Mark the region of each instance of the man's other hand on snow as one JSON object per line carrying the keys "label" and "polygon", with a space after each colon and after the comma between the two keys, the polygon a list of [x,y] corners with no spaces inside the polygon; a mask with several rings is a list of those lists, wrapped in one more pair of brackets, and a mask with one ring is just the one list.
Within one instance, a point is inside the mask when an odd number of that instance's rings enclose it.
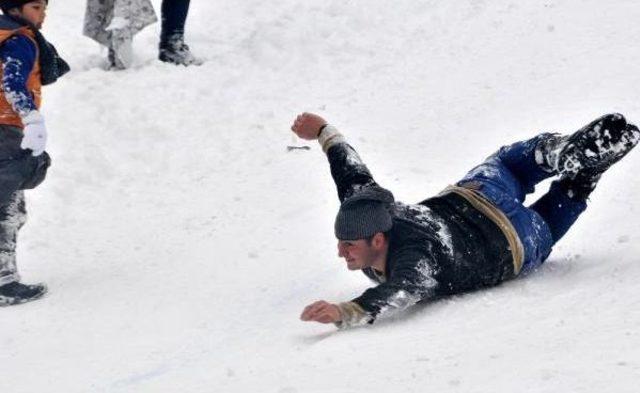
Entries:
{"label": "man's other hand on snow", "polygon": [[326,324],[331,323],[337,323],[341,321],[341,315],[340,308],[336,305],[321,300],[308,305],[303,311],[300,317],[301,321],[312,321]]}

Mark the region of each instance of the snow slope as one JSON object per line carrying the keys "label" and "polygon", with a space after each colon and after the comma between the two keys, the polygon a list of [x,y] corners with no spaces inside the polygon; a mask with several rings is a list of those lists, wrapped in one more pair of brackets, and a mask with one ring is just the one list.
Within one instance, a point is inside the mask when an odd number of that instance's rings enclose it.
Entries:
{"label": "snow slope", "polygon": [[53,165],[46,183],[27,194],[30,220],[21,233],[18,262],[25,282],[46,281],[51,289],[48,298],[24,306],[0,310],[0,392],[263,392],[286,393],[416,392],[636,392],[640,374],[640,230],[638,205],[640,152],[633,152],[603,178],[589,209],[539,272],[496,288],[430,304],[367,328],[344,331],[297,321],[302,307],[314,300],[344,301],[356,296],[369,285],[364,276],[348,272],[336,255],[332,226],[338,202],[325,157],[314,144],[311,151],[286,152],[286,145],[299,144],[287,129],[298,111],[316,111],[344,131],[381,184],[393,190],[398,199],[412,203],[440,191],[501,145],[547,130],[570,132],[603,113],[617,111],[639,123],[640,3],[623,0],[529,0],[417,0],[193,1],[188,28],[188,43],[208,61],[200,68],[178,68],[155,61],[158,24],[135,38],[136,66],[124,72],[106,72],[101,67],[106,53],[81,35],[84,1],[52,1],[45,32],[72,64],[74,72],[44,92]]}

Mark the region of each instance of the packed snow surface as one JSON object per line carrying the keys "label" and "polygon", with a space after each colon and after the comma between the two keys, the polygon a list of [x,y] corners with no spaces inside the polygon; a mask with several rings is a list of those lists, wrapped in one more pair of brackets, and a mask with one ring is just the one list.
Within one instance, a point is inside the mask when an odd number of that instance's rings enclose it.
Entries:
{"label": "packed snow surface", "polygon": [[[176,67],[156,61],[159,25],[148,27],[134,40],[134,66],[123,72],[104,71],[106,52],[81,34],[85,2],[78,0],[51,1],[44,33],[74,67],[72,73],[43,92],[53,166],[44,185],[27,193],[30,217],[19,238],[19,266],[25,282],[47,282],[51,293],[44,299],[23,306],[0,309],[0,392],[217,392],[329,393],[384,392],[637,392],[640,375],[640,176],[640,150],[631,153],[602,178],[587,211],[540,270],[499,287],[416,307],[369,327],[337,332],[333,326],[299,322],[301,308],[315,300],[346,301],[360,294],[371,283],[338,260],[332,226],[339,200],[320,147],[293,138],[288,126],[300,111],[320,113],[341,130],[364,159],[379,183],[392,190],[397,199],[411,204],[441,191],[501,145],[545,131],[571,132],[606,112],[619,112],[640,123],[640,2],[620,0],[458,0],[368,0],[192,1],[186,41],[206,62],[202,67]],[[287,151],[288,145],[310,145],[313,149]]]}

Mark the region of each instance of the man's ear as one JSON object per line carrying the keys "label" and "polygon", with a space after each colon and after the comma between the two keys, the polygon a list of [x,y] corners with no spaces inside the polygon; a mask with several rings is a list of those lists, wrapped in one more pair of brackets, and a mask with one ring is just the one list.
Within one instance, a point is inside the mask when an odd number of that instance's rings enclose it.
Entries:
{"label": "man's ear", "polygon": [[374,248],[378,249],[382,249],[386,241],[386,238],[384,234],[385,233],[379,232],[374,235],[372,243]]}

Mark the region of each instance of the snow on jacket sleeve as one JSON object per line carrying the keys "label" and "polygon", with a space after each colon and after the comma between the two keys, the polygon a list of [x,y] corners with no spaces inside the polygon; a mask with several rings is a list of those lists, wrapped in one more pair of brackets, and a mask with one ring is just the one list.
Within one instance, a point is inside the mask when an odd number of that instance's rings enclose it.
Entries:
{"label": "snow on jacket sleeve", "polygon": [[368,289],[360,296],[350,302],[362,311],[359,315],[348,314],[348,318],[343,318],[344,322],[340,327],[344,327],[366,323],[373,323],[380,315],[389,315],[395,312],[403,310],[421,301],[433,298],[438,284],[430,267],[429,258],[422,250],[408,250],[403,251],[395,257],[394,269],[389,273],[389,279],[375,287]]}
{"label": "snow on jacket sleeve", "polygon": [[331,126],[327,126],[322,132],[319,141],[326,153],[330,164],[331,173],[337,188],[339,198],[341,202],[350,196],[356,191],[366,187],[378,186],[368,169],[354,149],[348,144],[337,130]]}
{"label": "snow on jacket sleeve", "polygon": [[31,112],[37,110],[32,94],[27,90],[27,80],[35,65],[37,54],[37,50],[35,45],[29,38],[19,35],[10,38],[0,46],[0,60],[3,66],[2,83],[3,92],[7,100],[19,116],[23,117],[27,115]]}

